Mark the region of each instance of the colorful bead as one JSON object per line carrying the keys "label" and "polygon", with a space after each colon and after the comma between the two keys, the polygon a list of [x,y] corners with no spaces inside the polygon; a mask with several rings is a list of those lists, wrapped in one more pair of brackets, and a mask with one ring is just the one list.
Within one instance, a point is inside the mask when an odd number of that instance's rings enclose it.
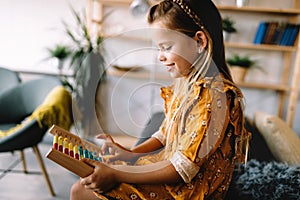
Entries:
{"label": "colorful bead", "polygon": [[58,135],[54,135],[53,142],[53,149],[58,150]]}

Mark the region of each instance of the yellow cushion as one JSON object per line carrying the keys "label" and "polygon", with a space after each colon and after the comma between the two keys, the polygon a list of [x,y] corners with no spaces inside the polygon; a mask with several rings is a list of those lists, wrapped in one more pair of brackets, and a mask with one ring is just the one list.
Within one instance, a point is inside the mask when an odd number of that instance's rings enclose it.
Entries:
{"label": "yellow cushion", "polygon": [[72,106],[72,98],[70,93],[62,86],[57,86],[52,89],[43,102],[40,106],[36,108],[34,112],[20,124],[8,130],[4,131],[0,131],[0,138],[13,134],[16,131],[22,128],[25,124],[29,122],[33,119],[37,120],[40,127],[46,126],[50,128],[54,124],[63,128],[69,130],[73,123]]}
{"label": "yellow cushion", "polygon": [[57,86],[53,89],[52,89],[45,99],[43,103],[34,111],[30,117],[30,118],[34,118],[38,120],[40,126],[45,126],[50,127],[54,124],[63,128],[67,130],[69,130],[73,122],[72,109],[72,99],[70,93],[62,86]]}
{"label": "yellow cushion", "polygon": [[[256,112],[254,115],[254,124],[257,128],[264,138],[270,150],[276,159],[281,162],[285,162],[290,165],[300,165],[300,138],[283,120],[278,117],[268,114],[261,112]],[[251,147],[254,148],[256,147]]]}

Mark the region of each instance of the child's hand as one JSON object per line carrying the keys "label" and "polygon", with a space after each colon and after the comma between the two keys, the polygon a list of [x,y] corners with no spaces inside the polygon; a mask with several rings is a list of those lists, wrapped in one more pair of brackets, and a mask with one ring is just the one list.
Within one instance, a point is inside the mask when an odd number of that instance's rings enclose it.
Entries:
{"label": "child's hand", "polygon": [[88,164],[94,167],[94,172],[90,175],[86,177],[81,179],[80,182],[86,189],[89,189],[99,193],[104,193],[114,188],[118,183],[116,179],[115,178],[114,170],[103,163],[94,160],[83,158],[83,161]]}
{"label": "child's hand", "polygon": [[136,156],[134,153],[119,144],[115,142],[111,136],[107,134],[101,134],[96,137],[98,139],[104,139],[105,141],[103,145],[102,146],[102,152],[103,158],[105,162],[113,162],[118,160],[127,161],[132,161]]}

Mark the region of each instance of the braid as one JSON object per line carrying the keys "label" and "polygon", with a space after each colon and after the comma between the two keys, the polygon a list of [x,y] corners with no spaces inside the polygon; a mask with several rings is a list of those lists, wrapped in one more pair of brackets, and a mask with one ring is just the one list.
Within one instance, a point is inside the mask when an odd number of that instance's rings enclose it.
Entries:
{"label": "braid", "polygon": [[204,26],[202,22],[201,21],[201,20],[189,6],[182,0],[171,0],[175,3],[191,18],[194,22],[196,24],[202,29],[204,29]]}

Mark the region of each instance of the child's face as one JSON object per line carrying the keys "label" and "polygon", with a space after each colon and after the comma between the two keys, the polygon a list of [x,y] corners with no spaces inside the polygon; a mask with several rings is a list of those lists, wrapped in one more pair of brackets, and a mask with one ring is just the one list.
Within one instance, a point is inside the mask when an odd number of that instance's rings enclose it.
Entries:
{"label": "child's face", "polygon": [[163,24],[159,22],[151,24],[151,28],[155,28],[153,36],[154,43],[158,46],[159,52],[158,59],[165,65],[167,70],[173,78],[185,77],[189,74],[192,65],[196,59],[199,55],[197,51],[197,41],[192,38],[185,35],[179,32],[170,30],[165,28]]}

